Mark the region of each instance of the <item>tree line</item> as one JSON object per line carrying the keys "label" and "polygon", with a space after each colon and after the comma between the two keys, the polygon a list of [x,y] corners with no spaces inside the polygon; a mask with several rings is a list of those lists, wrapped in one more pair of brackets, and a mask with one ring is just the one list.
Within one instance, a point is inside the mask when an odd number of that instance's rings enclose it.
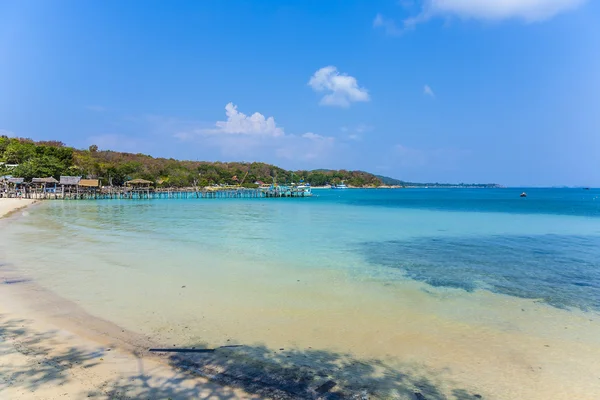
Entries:
{"label": "tree line", "polygon": [[255,181],[269,184],[276,180],[278,184],[305,182],[315,186],[344,182],[349,185],[358,187],[382,185],[381,180],[372,174],[361,171],[331,170],[299,171],[289,171],[276,166],[260,162],[218,162],[184,161],[162,158],[155,158],[148,155],[119,152],[107,150],[99,150],[95,144],[84,150],[71,148],[59,141],[35,141],[24,138],[10,138],[0,135],[0,176],[9,174],[15,177],[22,177],[28,181],[35,177],[54,177],[58,179],[61,175],[80,176],[101,180],[103,185],[121,186],[128,180],[139,178],[151,181],[158,187],[179,187],[206,186],[223,184],[250,187],[256,186]]}

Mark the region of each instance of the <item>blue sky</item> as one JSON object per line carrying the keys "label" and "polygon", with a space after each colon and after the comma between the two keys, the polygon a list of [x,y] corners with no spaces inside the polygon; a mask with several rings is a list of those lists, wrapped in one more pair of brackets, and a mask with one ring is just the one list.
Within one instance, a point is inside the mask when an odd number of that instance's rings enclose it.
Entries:
{"label": "blue sky", "polygon": [[293,169],[332,168],[359,169],[412,181],[496,182],[508,185],[600,185],[600,2],[580,0],[522,0],[258,1],[0,1],[0,133],[43,140],[56,139],[77,147],[89,146],[184,159],[265,161]]}

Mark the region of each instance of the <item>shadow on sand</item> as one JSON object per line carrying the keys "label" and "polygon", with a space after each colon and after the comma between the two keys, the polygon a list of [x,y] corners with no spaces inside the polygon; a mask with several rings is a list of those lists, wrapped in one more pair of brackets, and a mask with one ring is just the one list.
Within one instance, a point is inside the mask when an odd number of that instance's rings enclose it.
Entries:
{"label": "shadow on sand", "polygon": [[[261,345],[218,349],[205,353],[157,353],[165,364],[159,372],[145,368],[144,358],[149,356],[147,352],[128,353],[137,364],[136,372],[131,374],[112,374],[113,378],[100,382],[90,381],[83,393],[62,398],[86,397],[100,399],[200,399],[209,398],[228,399],[239,398],[239,389],[251,397],[279,399],[355,399],[386,398],[424,400],[453,400],[482,399],[481,395],[456,387],[450,382],[413,364],[394,368],[379,360],[358,360],[346,354],[320,350],[273,350]],[[84,350],[72,347],[56,346],[61,340],[55,331],[37,332],[29,328],[26,320],[7,319],[0,315],[0,398],[7,389],[35,392],[43,387],[68,385],[72,380],[83,379],[102,363],[108,349]],[[26,356],[27,363],[10,364],[9,356],[16,353]]]}

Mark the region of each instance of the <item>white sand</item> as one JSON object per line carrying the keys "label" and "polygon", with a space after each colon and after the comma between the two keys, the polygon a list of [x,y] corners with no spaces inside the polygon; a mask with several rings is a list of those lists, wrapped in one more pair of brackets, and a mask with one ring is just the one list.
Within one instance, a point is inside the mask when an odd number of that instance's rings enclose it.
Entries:
{"label": "white sand", "polygon": [[[14,271],[0,265],[0,399],[81,399],[85,398],[106,399],[120,398],[161,399],[184,399],[257,398],[239,390],[222,386],[201,377],[191,375],[169,366],[166,355],[155,355],[128,344],[129,333],[110,323],[93,319],[76,306],[61,300],[31,283],[7,284],[14,275]],[[0,199],[0,216],[4,216],[34,203],[31,199]]]}
{"label": "white sand", "polygon": [[6,215],[15,211],[33,204],[35,200],[26,199],[6,198],[0,198],[0,219]]}

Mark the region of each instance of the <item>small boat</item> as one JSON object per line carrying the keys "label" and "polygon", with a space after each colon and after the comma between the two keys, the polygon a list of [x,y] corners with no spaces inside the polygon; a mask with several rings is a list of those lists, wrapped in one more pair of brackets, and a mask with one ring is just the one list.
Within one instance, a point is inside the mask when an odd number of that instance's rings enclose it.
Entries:
{"label": "small boat", "polygon": [[311,185],[308,183],[304,184],[302,184],[295,187],[301,191],[303,196],[312,196]]}
{"label": "small boat", "polygon": [[526,192],[522,192],[520,195],[520,197],[527,197],[527,196]]}
{"label": "small boat", "polygon": [[345,189],[349,188],[344,184],[343,180],[342,183],[335,185],[331,185],[331,189]]}

